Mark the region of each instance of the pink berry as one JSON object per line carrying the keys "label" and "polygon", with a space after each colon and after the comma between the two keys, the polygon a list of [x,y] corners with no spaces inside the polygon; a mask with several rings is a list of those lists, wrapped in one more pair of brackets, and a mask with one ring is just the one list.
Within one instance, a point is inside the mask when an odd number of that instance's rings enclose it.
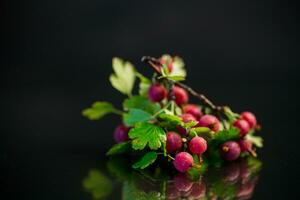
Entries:
{"label": "pink berry", "polygon": [[189,179],[186,174],[178,173],[180,174],[178,174],[174,177],[175,187],[176,187],[178,191],[182,192],[186,192],[190,190],[192,188],[193,184],[193,182],[189,180]]}
{"label": "pink berry", "polygon": [[240,155],[241,151],[240,147],[238,143],[234,141],[228,141],[223,144],[222,144],[220,149],[220,153],[224,160],[231,161],[236,160]]}
{"label": "pink berry", "polygon": [[181,149],[182,145],[182,140],[180,135],[174,132],[168,132],[167,135],[166,148],[168,153],[176,152],[177,151]]}
{"label": "pink berry", "polygon": [[197,121],[195,117],[191,114],[185,113],[187,114],[182,114],[181,117],[184,123],[185,122],[186,123],[192,121]]}
{"label": "pink berry", "polygon": [[114,138],[117,143],[123,142],[129,140],[128,133],[130,129],[131,128],[124,126],[126,125],[120,124],[122,125],[117,126],[114,132]]}
{"label": "pink berry", "polygon": [[189,143],[189,151],[194,154],[201,154],[205,152],[207,148],[207,144],[206,140],[201,137],[197,136],[192,139],[191,140]]}
{"label": "pink berry", "polygon": [[238,142],[240,146],[241,150],[241,152],[249,152],[252,148],[252,142],[250,140],[246,140],[242,139],[243,140],[239,140]]}
{"label": "pink berry", "polygon": [[257,122],[256,118],[254,114],[250,112],[244,112],[242,113],[241,114],[241,119],[242,119],[246,120],[249,124],[250,128],[254,128],[257,124]]}
{"label": "pink berry", "polygon": [[185,172],[191,168],[193,164],[193,158],[189,153],[185,152],[181,152],[179,153],[175,156],[175,160],[173,162],[174,167],[179,171],[181,172]]}
{"label": "pink berry", "polygon": [[188,104],[183,107],[183,112],[189,114],[193,115],[198,121],[203,114],[199,106],[192,104]]}
{"label": "pink berry", "polygon": [[157,83],[155,84],[154,84],[149,88],[148,92],[148,96],[151,101],[155,102],[159,102],[163,100],[166,96],[167,92],[165,88],[161,85]]}
{"label": "pink berry", "polygon": [[207,127],[216,132],[219,130],[219,121],[215,116],[207,114],[208,115],[205,115],[200,118],[198,126],[205,127]]}
{"label": "pink berry", "polygon": [[176,99],[174,99],[177,105],[181,105],[187,103],[189,99],[188,94],[184,89],[177,86],[174,86],[172,90],[173,92],[174,98]]}
{"label": "pink berry", "polygon": [[249,124],[246,120],[240,119],[238,119],[238,120],[234,122],[233,126],[239,129],[240,130],[240,134],[241,136],[245,136],[250,130],[250,128]]}

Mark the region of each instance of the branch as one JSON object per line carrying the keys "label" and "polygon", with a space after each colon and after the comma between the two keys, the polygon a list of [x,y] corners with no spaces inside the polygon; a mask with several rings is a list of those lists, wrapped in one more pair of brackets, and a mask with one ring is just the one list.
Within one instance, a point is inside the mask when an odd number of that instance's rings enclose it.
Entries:
{"label": "branch", "polygon": [[[182,83],[171,80],[168,80],[171,82],[185,89],[191,94],[202,101],[205,105],[209,107],[213,110],[218,111],[223,111],[223,107],[219,106],[217,106],[204,95],[200,93],[197,92],[187,85]],[[150,65],[157,73],[161,74],[160,66],[161,68],[162,66],[162,65],[158,59],[148,56],[143,56],[141,60],[146,63]]]}

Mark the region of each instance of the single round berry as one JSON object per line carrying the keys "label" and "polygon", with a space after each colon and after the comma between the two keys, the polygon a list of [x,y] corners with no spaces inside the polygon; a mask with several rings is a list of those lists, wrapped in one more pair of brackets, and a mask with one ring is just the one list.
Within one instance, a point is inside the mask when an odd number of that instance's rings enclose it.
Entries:
{"label": "single round berry", "polygon": [[168,153],[172,153],[177,151],[181,149],[182,145],[182,140],[180,135],[175,132],[168,132],[167,135],[166,148]]}
{"label": "single round berry", "polygon": [[240,134],[241,136],[245,136],[250,130],[250,128],[249,124],[246,120],[240,119],[238,119],[238,120],[234,122],[233,126],[239,129],[240,130]]}
{"label": "single round berry", "polygon": [[175,99],[174,99],[177,105],[181,105],[187,103],[189,99],[188,94],[184,89],[177,86],[174,86],[172,90],[173,94]]}
{"label": "single round berry", "polygon": [[159,102],[163,100],[166,96],[167,92],[165,88],[161,85],[157,83],[155,84],[154,84],[149,88],[148,92],[148,96],[151,101],[155,102]]}
{"label": "single round berry", "polygon": [[193,115],[198,121],[203,114],[199,106],[192,104],[188,104],[183,107],[183,112],[189,114]]}
{"label": "single round berry", "polygon": [[173,162],[174,167],[179,171],[181,172],[185,172],[191,168],[193,164],[193,158],[189,153],[185,152],[181,152],[179,153],[175,156],[175,160]]}
{"label": "single round berry", "polygon": [[241,151],[240,147],[238,143],[234,141],[228,141],[221,145],[220,152],[223,159],[228,161],[232,161],[237,159],[240,155]]}
{"label": "single round berry", "polygon": [[253,113],[246,111],[248,112],[245,112],[241,113],[241,119],[242,119],[246,120],[249,124],[250,128],[254,128],[257,124],[257,121],[255,115]]}
{"label": "single round berry", "polygon": [[120,124],[122,125],[117,126],[114,132],[114,138],[117,143],[123,142],[129,140],[128,133],[130,129],[131,128],[124,126],[126,125]]}
{"label": "single round berry", "polygon": [[192,188],[193,184],[193,182],[189,180],[189,179],[186,174],[178,173],[180,174],[178,174],[174,177],[175,187],[176,187],[178,191],[182,192],[186,192],[190,190]]}
{"label": "single round berry", "polygon": [[215,116],[207,114],[207,115],[202,116],[199,121],[198,126],[205,127],[207,127],[216,132],[219,130],[219,121]]}
{"label": "single round berry", "polygon": [[181,115],[182,121],[186,123],[192,121],[197,121],[195,117],[191,114],[185,113],[187,114],[183,114]]}
{"label": "single round berry", "polygon": [[197,136],[193,138],[192,138],[190,142],[189,143],[188,148],[189,146],[189,151],[194,154],[200,154],[204,153],[207,149],[207,144],[206,140],[201,137]]}
{"label": "single round berry", "polygon": [[238,142],[240,146],[241,152],[248,152],[252,150],[252,142],[249,140],[242,139],[238,141]]}

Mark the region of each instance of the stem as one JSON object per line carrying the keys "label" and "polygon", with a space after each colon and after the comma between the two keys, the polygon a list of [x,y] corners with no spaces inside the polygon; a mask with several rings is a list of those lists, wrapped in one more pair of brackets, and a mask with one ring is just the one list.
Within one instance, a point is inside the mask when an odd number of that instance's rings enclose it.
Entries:
{"label": "stem", "polygon": [[[182,83],[173,81],[174,80],[169,80],[172,84],[176,84],[185,89],[191,94],[199,99],[207,106],[216,111],[223,111],[223,107],[219,106],[217,106],[204,95],[200,93],[197,92],[187,85]],[[161,74],[161,72],[160,68],[162,65],[159,61],[158,59],[148,56],[145,56],[143,57],[142,58],[142,62],[145,62],[151,66],[158,74]]]}
{"label": "stem", "polygon": [[123,111],[116,109],[112,112],[119,115],[123,115],[125,113]]}
{"label": "stem", "polygon": [[160,110],[151,116],[154,118],[166,109],[171,105],[172,101],[169,102]]}

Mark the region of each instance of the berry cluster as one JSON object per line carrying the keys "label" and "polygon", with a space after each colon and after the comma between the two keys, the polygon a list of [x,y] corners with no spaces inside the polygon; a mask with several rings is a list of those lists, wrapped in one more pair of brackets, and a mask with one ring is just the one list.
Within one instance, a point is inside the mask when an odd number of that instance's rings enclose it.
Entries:
{"label": "berry cluster", "polygon": [[[110,79],[113,86],[121,92],[130,96],[124,102],[122,111],[115,108],[110,104],[106,102],[97,102],[90,108],[83,111],[84,115],[91,119],[98,119],[109,112],[122,115],[123,121],[114,131],[114,137],[117,144],[109,150],[108,155],[112,155],[127,152],[131,149],[133,151],[147,150],[148,152],[133,167],[142,169],[149,166],[156,160],[159,155],[163,155],[168,161],[172,161],[174,167],[180,172],[186,172],[192,169],[200,169],[204,162],[208,163],[216,158],[220,161],[233,161],[244,155],[250,155],[256,157],[255,147],[262,147],[261,137],[254,136],[255,131],[259,128],[255,115],[249,111],[239,114],[232,112],[229,107],[216,106],[202,94],[197,93],[191,88],[181,82],[185,77],[186,73],[184,68],[184,64],[181,58],[165,55],[158,59],[145,57],[142,59],[146,62],[156,71],[151,80],[136,72],[132,65],[127,62],[113,60],[113,65],[115,72]],[[140,78],[140,85],[139,95],[132,96],[131,91],[133,87],[134,77]],[[199,99],[197,104],[189,103],[190,98],[190,94]],[[128,77],[133,77],[129,81]],[[125,86],[130,86],[129,90]],[[121,74],[123,72],[128,74]]]}

